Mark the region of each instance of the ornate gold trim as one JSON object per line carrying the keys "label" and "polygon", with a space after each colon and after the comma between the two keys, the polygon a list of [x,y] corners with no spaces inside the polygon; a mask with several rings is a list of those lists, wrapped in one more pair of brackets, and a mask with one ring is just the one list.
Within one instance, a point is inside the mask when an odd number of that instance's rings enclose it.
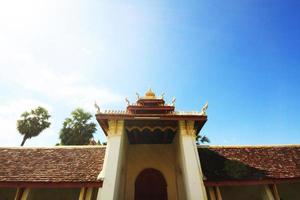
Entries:
{"label": "ornate gold trim", "polygon": [[150,130],[148,131],[153,132],[158,129],[159,130],[165,132],[163,131],[169,130],[167,129],[174,131],[172,132],[176,132],[177,131],[177,127],[165,126],[166,127],[154,126],[155,127],[145,126],[141,127],[137,126],[134,126],[130,127],[126,127],[126,130],[130,132],[136,129],[137,130],[141,132],[145,131],[146,130]]}

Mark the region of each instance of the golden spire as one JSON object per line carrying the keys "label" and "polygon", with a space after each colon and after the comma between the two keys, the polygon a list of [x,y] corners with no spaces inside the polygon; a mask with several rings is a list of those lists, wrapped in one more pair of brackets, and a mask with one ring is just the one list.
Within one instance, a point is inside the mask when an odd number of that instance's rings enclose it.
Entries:
{"label": "golden spire", "polygon": [[151,89],[151,87],[145,94],[145,98],[150,99],[154,99],[155,98],[155,94]]}

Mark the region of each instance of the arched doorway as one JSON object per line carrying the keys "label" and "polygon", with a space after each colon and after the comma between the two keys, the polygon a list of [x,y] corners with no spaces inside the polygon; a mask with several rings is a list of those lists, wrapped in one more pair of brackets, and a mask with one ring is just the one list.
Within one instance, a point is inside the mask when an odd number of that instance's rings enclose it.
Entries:
{"label": "arched doorway", "polygon": [[167,185],[165,180],[161,172],[157,170],[150,168],[143,170],[138,176],[135,181],[135,200],[167,200]]}

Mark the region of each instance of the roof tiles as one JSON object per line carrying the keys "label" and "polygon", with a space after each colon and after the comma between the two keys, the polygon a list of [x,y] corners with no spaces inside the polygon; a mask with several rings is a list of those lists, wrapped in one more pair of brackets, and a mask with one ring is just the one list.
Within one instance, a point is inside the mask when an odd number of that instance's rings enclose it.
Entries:
{"label": "roof tiles", "polygon": [[[0,182],[51,182],[55,183],[64,182],[76,183],[85,182],[98,182],[97,177],[102,168],[105,152],[105,147],[93,146],[74,146],[72,147],[32,148],[0,148]],[[300,179],[300,145],[290,145],[288,146],[273,146],[263,147],[259,146],[237,147],[204,147],[198,148],[202,169],[207,181],[228,181],[233,180],[237,181],[250,180],[279,179]]]}
{"label": "roof tiles", "polygon": [[76,147],[64,147],[42,148],[0,148],[0,181],[3,182],[74,182],[96,182],[98,174],[99,174],[102,168],[105,152],[105,148],[92,146],[80,146]]}
{"label": "roof tiles", "polygon": [[198,151],[203,172],[208,181],[217,181],[240,180],[251,180],[274,179],[287,179],[300,178],[300,145],[288,145],[284,146],[260,146],[218,147],[198,148]]}

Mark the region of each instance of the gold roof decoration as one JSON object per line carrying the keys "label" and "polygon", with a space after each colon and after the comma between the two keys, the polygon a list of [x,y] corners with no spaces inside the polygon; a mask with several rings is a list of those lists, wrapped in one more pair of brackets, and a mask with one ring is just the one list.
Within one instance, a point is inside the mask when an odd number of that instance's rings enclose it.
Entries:
{"label": "gold roof decoration", "polygon": [[151,87],[145,94],[145,98],[148,99],[155,99],[156,98],[155,94],[151,89]]}

